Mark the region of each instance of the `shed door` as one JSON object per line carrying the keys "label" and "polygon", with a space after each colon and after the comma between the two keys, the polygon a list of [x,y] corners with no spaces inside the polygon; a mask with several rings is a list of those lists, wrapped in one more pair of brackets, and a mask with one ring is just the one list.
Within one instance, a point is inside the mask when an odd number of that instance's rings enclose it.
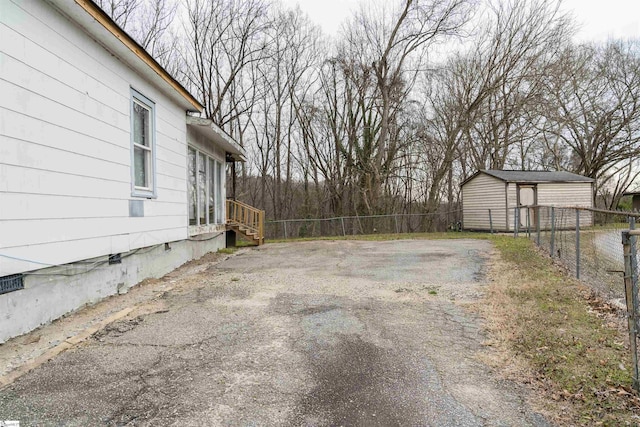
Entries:
{"label": "shed door", "polygon": [[532,227],[536,223],[535,218],[535,210],[528,207],[536,204],[537,196],[537,187],[534,185],[518,185],[518,205],[520,209],[519,215],[520,219],[520,227]]}

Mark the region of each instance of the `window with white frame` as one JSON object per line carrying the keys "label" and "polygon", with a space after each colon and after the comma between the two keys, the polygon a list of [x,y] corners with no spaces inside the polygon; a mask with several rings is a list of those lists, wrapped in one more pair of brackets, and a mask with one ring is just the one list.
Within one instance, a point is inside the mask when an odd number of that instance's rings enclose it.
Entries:
{"label": "window with white frame", "polygon": [[221,163],[213,158],[191,147],[188,147],[188,166],[189,226],[201,226],[218,224],[222,224],[224,219],[223,208],[222,179],[221,173],[222,167]]}
{"label": "window with white frame", "polygon": [[132,195],[136,197],[156,197],[155,169],[155,104],[147,98],[136,91],[131,89],[131,133],[132,167]]}

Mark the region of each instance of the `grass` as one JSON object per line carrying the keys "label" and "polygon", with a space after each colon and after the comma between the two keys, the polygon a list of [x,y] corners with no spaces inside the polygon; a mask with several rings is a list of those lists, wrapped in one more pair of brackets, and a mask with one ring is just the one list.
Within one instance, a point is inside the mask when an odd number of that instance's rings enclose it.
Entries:
{"label": "grass", "polygon": [[[540,254],[529,240],[503,238],[492,239],[501,256],[503,264],[496,267],[485,313],[490,322],[490,329],[494,335],[500,335],[508,350],[528,363],[532,376],[531,380],[547,393],[556,404],[549,402],[560,423],[570,425],[637,425],[640,421],[639,400],[631,388],[631,367],[624,329],[619,328],[620,320],[604,302],[593,296],[589,290],[554,266],[547,257]],[[564,407],[565,413],[557,413]]]}
{"label": "grass", "polygon": [[231,247],[227,248],[223,248],[217,250],[219,251],[216,252],[223,254],[232,254],[236,252],[237,250],[237,248]]}
{"label": "grass", "polygon": [[[485,239],[493,242],[501,258],[492,264],[490,274],[492,279],[485,299],[476,306],[485,319],[490,339],[495,365],[503,368],[510,377],[532,385],[541,397],[535,400],[542,406],[554,421],[561,425],[592,425],[615,426],[640,425],[640,398],[631,388],[631,370],[627,336],[621,319],[606,303],[594,296],[590,290],[560,270],[526,238],[515,239],[511,236],[480,233],[387,234],[327,238],[319,240],[366,240],[370,241],[408,239],[457,239],[462,238]],[[303,238],[294,241],[318,240]]]}

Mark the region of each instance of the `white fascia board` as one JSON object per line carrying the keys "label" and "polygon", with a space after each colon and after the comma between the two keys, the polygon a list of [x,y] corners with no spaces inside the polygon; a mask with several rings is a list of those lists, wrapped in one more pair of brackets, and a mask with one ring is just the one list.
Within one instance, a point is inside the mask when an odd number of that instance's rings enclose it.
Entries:
{"label": "white fascia board", "polygon": [[[163,68],[159,71],[155,70],[140,57],[148,54],[138,45],[133,49],[125,44],[124,38],[131,37],[124,33],[117,35],[108,30],[105,26],[80,7],[75,0],[47,0],[50,4],[78,25],[93,39],[129,67],[159,89],[177,104],[186,111],[201,113],[200,106],[196,107],[187,97],[192,95],[182,93],[169,83],[166,76],[161,76],[160,71],[168,74]],[[179,87],[181,85],[171,78]]]}
{"label": "white fascia board", "polygon": [[234,160],[244,162],[246,161],[246,151],[236,141],[224,132],[224,131],[214,124],[212,120],[191,116],[187,116],[187,126],[191,127],[196,132],[223,149],[227,153],[231,155]]}

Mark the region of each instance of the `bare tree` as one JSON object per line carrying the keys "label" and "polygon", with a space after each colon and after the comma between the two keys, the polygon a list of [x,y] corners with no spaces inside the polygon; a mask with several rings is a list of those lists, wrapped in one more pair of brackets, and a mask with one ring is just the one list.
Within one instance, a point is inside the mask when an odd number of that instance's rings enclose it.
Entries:
{"label": "bare tree", "polygon": [[122,28],[126,30],[130,30],[128,24],[135,19],[136,12],[139,8],[143,0],[96,0],[96,3]]}
{"label": "bare tree", "polygon": [[358,210],[370,214],[382,209],[382,190],[387,180],[393,173],[393,165],[399,151],[401,142],[392,137],[400,134],[400,125],[403,106],[407,101],[417,74],[423,65],[426,53],[433,44],[449,36],[458,34],[468,15],[470,2],[465,0],[405,0],[398,5],[386,3],[365,3],[345,29],[345,39],[337,58],[345,85],[345,96],[355,103],[347,107],[348,128],[345,141],[340,142],[344,155],[346,145],[348,153],[353,156],[350,160],[351,167],[356,168],[359,194]]}
{"label": "bare tree", "polygon": [[245,74],[255,62],[260,60],[265,47],[263,32],[269,24],[266,4],[260,0],[188,0],[187,45],[184,53],[185,61],[184,78],[190,87],[204,102],[206,116],[228,131],[233,128],[232,123],[247,109],[251,108],[253,92],[250,87],[236,84],[246,78]]}
{"label": "bare tree", "polygon": [[563,168],[597,179],[598,189],[603,196],[612,192],[605,207],[615,207],[620,197],[637,174],[634,161],[640,154],[640,44],[636,41],[623,42],[613,41],[603,46],[584,45],[567,48],[557,61],[554,70],[546,79],[548,98],[544,111],[545,120],[543,130],[549,136],[545,139],[554,143],[548,145],[548,150],[556,156],[557,163]]}
{"label": "bare tree", "polygon": [[171,72],[175,72],[179,68],[177,55],[175,55],[179,37],[175,33],[172,28],[177,12],[177,3],[167,0],[97,0],[98,4],[115,22],[132,36],[138,43],[162,65]]}

